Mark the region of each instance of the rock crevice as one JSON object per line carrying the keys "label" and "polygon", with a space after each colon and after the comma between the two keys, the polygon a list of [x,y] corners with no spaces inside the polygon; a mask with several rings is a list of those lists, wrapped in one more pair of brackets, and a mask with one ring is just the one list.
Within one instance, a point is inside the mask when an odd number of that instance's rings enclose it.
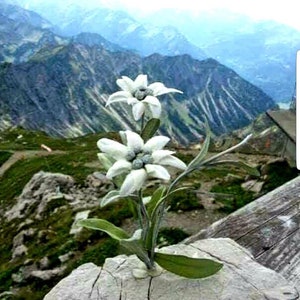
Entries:
{"label": "rock crevice", "polygon": [[229,300],[253,299],[262,300],[294,300],[299,299],[299,292],[296,287],[276,272],[257,263],[249,252],[229,238],[200,240],[190,245],[180,244],[163,248],[159,251],[167,253],[174,253],[194,257],[209,258],[221,261],[224,265],[221,271],[214,275],[204,279],[187,279],[165,271],[159,277],[149,277],[142,279],[137,279],[132,275],[132,271],[140,263],[136,256],[129,256],[121,255],[114,258],[107,259],[103,267],[98,267],[91,263],[84,264],[75,270],[67,277],[60,282],[45,296],[44,300],[82,300],[86,299],[97,300],[105,299],[110,300],[120,299],[133,300],[142,300],[146,299],[153,300],[197,300]]}

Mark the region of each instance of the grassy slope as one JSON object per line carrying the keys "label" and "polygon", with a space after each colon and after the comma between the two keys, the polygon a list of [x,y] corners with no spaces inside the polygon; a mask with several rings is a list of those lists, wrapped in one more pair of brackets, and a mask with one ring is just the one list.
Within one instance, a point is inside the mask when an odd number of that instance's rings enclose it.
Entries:
{"label": "grassy slope", "polygon": [[[0,217],[0,293],[8,289],[12,284],[11,274],[17,273],[27,259],[37,262],[47,255],[50,261],[50,268],[54,268],[60,265],[58,256],[73,251],[73,256],[68,262],[66,274],[79,265],[85,262],[92,261],[100,266],[108,256],[115,256],[118,252],[118,245],[101,232],[93,232],[85,230],[83,235],[76,239],[68,234],[75,215],[70,209],[55,213],[52,209],[42,221],[35,221],[34,228],[39,229],[26,245],[28,249],[28,256],[10,262],[12,241],[17,231],[18,224],[4,222]],[[40,150],[40,145],[45,144],[55,150],[65,151],[64,153],[50,156],[37,156],[17,161],[0,179],[0,208],[4,211],[15,203],[15,199],[21,192],[25,185],[37,171],[59,172],[73,176],[78,184],[82,184],[87,175],[99,169],[87,166],[94,165],[97,160],[97,151],[96,142],[104,134],[93,134],[74,139],[54,139],[40,132],[28,132],[21,129],[15,129],[0,133],[0,166],[15,151]],[[54,285],[59,278],[54,281],[47,282],[35,281],[29,281],[19,286],[19,298],[10,299],[42,299],[44,294]],[[117,225],[121,225],[123,218],[131,216],[131,210],[125,202],[104,209],[96,208],[91,212],[91,216],[105,218]],[[194,193],[183,193],[175,196],[170,203],[171,210],[186,210],[200,208]],[[212,169],[205,172],[193,174],[185,183],[197,189],[201,186],[201,181],[209,181],[217,177],[222,178],[228,173],[228,168],[221,170]],[[240,193],[238,200],[239,207],[250,201],[248,193],[244,199]],[[39,241],[38,247],[36,246],[39,230],[45,232],[45,239]],[[191,156],[184,153],[178,153],[179,157],[187,162],[191,160]],[[227,192],[225,188],[218,188],[223,193]],[[186,236],[177,232],[174,236]],[[59,202],[53,205],[58,206],[65,204]],[[108,134],[109,138],[115,136],[115,134]],[[244,177],[246,173],[238,173]],[[239,193],[239,189],[235,188],[235,192]],[[234,188],[229,188],[231,194]],[[241,186],[239,181],[236,186]],[[229,210],[232,209],[229,204]],[[166,240],[167,236],[162,238]]]}

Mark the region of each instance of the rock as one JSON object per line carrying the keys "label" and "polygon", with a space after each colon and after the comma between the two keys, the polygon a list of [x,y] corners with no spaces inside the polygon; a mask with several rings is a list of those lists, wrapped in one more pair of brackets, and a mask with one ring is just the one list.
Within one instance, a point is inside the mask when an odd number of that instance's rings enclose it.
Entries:
{"label": "rock", "polygon": [[61,266],[53,269],[41,270],[38,269],[36,264],[32,264],[28,266],[22,266],[16,274],[15,272],[12,276],[13,281],[17,283],[23,283],[35,281],[38,279],[44,281],[48,281],[63,275],[67,267],[65,266]]}
{"label": "rock", "polygon": [[88,175],[85,181],[86,185],[92,188],[105,188],[107,189],[113,185],[111,180],[107,179],[107,177],[102,173],[98,172],[94,172],[93,174]]}
{"label": "rock", "polygon": [[271,159],[265,163],[265,164],[261,166],[260,172],[262,176],[267,175],[268,175],[274,166],[279,166],[279,167],[284,174],[285,170],[290,169],[290,167],[285,159],[280,157],[281,158],[277,158]]}
{"label": "rock", "polygon": [[18,231],[24,228],[24,227],[28,227],[26,226],[30,225],[34,223],[34,221],[30,219],[26,219],[24,222],[20,223],[18,227]]}
{"label": "rock", "polygon": [[12,274],[12,280],[17,283],[25,283],[30,276],[31,272],[32,272],[38,269],[37,268],[36,264],[30,264],[32,265],[28,265],[20,267],[20,268],[17,273]]}
{"label": "rock", "polygon": [[133,278],[132,271],[139,265],[139,261],[135,255],[129,256],[121,255],[114,258],[106,259],[105,264],[102,268],[90,263],[85,264],[76,269],[68,276],[61,281],[45,296],[44,300],[82,300],[86,299],[97,300],[103,299],[112,300],[118,299],[137,300],[151,299],[156,300],[197,300],[201,299],[210,300],[245,300],[249,299],[264,300],[268,299],[277,300],[286,300],[299,299],[299,294],[295,287],[279,274],[257,263],[249,252],[230,239],[221,238],[201,240],[189,245],[180,244],[160,249],[160,251],[185,255],[192,257],[210,258],[222,262],[224,265],[222,270],[213,276],[203,279],[187,279],[165,271],[157,277],[149,277],[142,279]]}
{"label": "rock", "polygon": [[266,183],[263,181],[253,180],[249,180],[241,184],[241,186],[244,190],[253,192],[257,194],[258,194],[262,191],[263,185]]}
{"label": "rock", "polygon": [[16,235],[13,240],[12,255],[12,259],[14,259],[21,256],[26,255],[28,251],[28,249],[24,244],[25,240],[31,237],[35,234],[36,230],[32,228],[29,229],[25,230],[23,230]]}
{"label": "rock", "polygon": [[23,280],[22,273],[20,272],[18,273],[12,274],[12,277],[11,277],[13,281],[13,282],[17,283],[21,283]]}
{"label": "rock", "polygon": [[59,276],[63,275],[66,269],[66,266],[62,266],[51,270],[34,270],[30,273],[30,277],[36,278],[44,281],[48,281]]}
{"label": "rock", "polygon": [[50,264],[49,258],[46,256],[44,257],[40,260],[38,266],[39,264],[39,268],[42,270],[45,270],[49,268]]}
{"label": "rock", "polygon": [[38,242],[41,243],[45,243],[49,241],[50,240],[55,237],[56,233],[52,230],[48,229],[44,229],[44,230],[39,231],[37,236],[38,238]]}
{"label": "rock", "polygon": [[54,194],[59,194],[68,191],[75,184],[74,179],[70,176],[62,174],[56,173],[48,173],[43,171],[36,173],[26,185],[23,190],[20,196],[18,197],[17,202],[12,208],[5,213],[5,216],[9,222],[10,221],[16,218],[23,218],[28,217],[33,210],[39,211],[35,215],[35,219],[41,219],[41,214],[46,208],[48,203],[52,198]]}
{"label": "rock", "polygon": [[[58,173],[50,173],[41,171],[41,172],[36,173],[26,185],[21,194],[17,199],[16,204],[11,208],[3,213],[7,221],[11,221],[14,219],[18,219],[25,218],[33,220],[41,220],[51,214],[55,214],[70,208],[74,211],[79,211],[91,209],[99,206],[99,199],[105,195],[112,185],[112,182],[106,179],[104,175],[98,172],[94,172],[93,174],[88,176],[87,183],[86,181],[87,186],[77,186],[73,178],[70,176]],[[30,225],[23,222],[20,226],[20,228]]]}
{"label": "rock", "polygon": [[74,180],[71,176],[58,173],[50,173],[41,171],[41,172],[36,173],[24,188],[22,192],[21,197],[29,199],[32,198],[36,198],[39,196],[41,199],[45,194],[54,193],[67,193],[71,187],[75,184]]}
{"label": "rock", "polygon": [[63,255],[61,255],[57,258],[59,259],[61,263],[64,263],[70,259],[74,254],[72,251],[69,252]]}
{"label": "rock", "polygon": [[28,252],[28,248],[24,245],[20,245],[15,248],[14,249],[12,253],[12,257],[13,261],[14,259],[22,256],[26,256]]}

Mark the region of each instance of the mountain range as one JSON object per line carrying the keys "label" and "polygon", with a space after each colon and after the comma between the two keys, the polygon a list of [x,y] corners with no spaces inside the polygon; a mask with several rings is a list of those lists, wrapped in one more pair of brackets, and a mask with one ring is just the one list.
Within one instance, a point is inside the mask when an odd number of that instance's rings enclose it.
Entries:
{"label": "mountain range", "polygon": [[274,106],[273,100],[260,90],[243,79],[232,70],[212,59],[200,61],[194,59],[187,55],[168,57],[157,54],[144,58],[137,55],[124,52],[110,52],[99,46],[90,47],[85,45],[71,43],[66,46],[58,46],[51,48],[43,49],[27,62],[19,64],[3,64],[0,74],[0,93],[1,97],[0,110],[0,124],[2,128],[13,125],[21,125],[25,128],[32,129],[41,129],[53,135],[64,136],[78,136],[89,132],[117,130],[124,126],[133,128],[134,124],[130,113],[125,106],[119,105],[106,109],[105,105],[108,95],[119,89],[114,82],[121,75],[126,75],[133,78],[140,73],[149,74],[149,82],[160,81],[171,87],[175,87],[183,91],[184,95],[177,95],[165,96],[162,100],[165,109],[163,116],[163,132],[173,137],[178,141],[186,144],[200,137],[203,132],[204,115],[207,117],[214,133],[220,134],[247,124],[258,114]]}
{"label": "mountain range", "polygon": [[164,26],[168,24],[172,24],[194,44],[202,49],[208,55],[218,60],[227,66],[232,68],[243,77],[264,90],[269,95],[277,101],[290,101],[295,91],[296,52],[300,49],[300,32],[292,27],[270,20],[254,20],[247,16],[222,9],[206,12],[192,13],[182,10],[165,9],[149,15],[143,18],[142,22],[150,22],[159,26]]}
{"label": "mountain range", "polygon": [[260,89],[240,77],[237,73],[212,58],[198,60],[187,54],[171,56],[155,54],[146,57],[125,49],[95,33],[83,33],[70,37],[58,35],[54,26],[34,13],[9,4],[1,12],[0,21],[2,25],[0,32],[3,41],[1,52],[3,63],[0,68],[0,128],[19,125],[29,129],[40,129],[52,135],[68,137],[81,135],[91,132],[118,130],[125,127],[134,128],[130,110],[121,104],[108,109],[104,106],[109,95],[117,90],[116,79],[124,74],[134,79],[140,73],[149,74],[149,82],[160,81],[170,87],[174,87],[184,91],[183,95],[174,95],[161,97],[164,108],[162,133],[169,135],[182,144],[187,144],[198,139],[203,133],[204,115],[208,119],[214,134],[221,134],[248,124],[259,114],[275,106],[274,101]]}
{"label": "mountain range", "polygon": [[294,94],[295,90],[295,73],[296,53],[300,48],[300,32],[285,25],[268,20],[254,20],[244,15],[224,10],[205,11],[201,13],[170,9],[156,10],[154,14],[144,15],[135,14],[131,16],[123,11],[110,9],[103,7],[92,8],[87,6],[75,6],[72,2],[34,1],[27,1],[9,0],[38,12],[44,17],[60,28],[55,32],[62,35],[72,36],[84,32],[98,33],[111,42],[115,43],[129,50],[133,50],[143,56],[159,53],[165,55],[171,55],[188,54],[197,59],[202,59],[210,57],[233,69],[244,78],[260,88],[278,102],[289,102]]}

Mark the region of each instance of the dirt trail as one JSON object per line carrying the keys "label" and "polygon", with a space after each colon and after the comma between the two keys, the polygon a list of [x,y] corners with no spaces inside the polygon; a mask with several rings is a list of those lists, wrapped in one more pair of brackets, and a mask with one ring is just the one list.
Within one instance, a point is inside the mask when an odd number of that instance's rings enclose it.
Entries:
{"label": "dirt trail", "polygon": [[63,154],[66,152],[57,150],[50,152],[43,150],[27,150],[25,151],[18,151],[14,152],[12,156],[0,167],[0,177],[2,177],[7,170],[14,164],[19,160],[24,159],[35,157],[47,156],[52,155]]}

